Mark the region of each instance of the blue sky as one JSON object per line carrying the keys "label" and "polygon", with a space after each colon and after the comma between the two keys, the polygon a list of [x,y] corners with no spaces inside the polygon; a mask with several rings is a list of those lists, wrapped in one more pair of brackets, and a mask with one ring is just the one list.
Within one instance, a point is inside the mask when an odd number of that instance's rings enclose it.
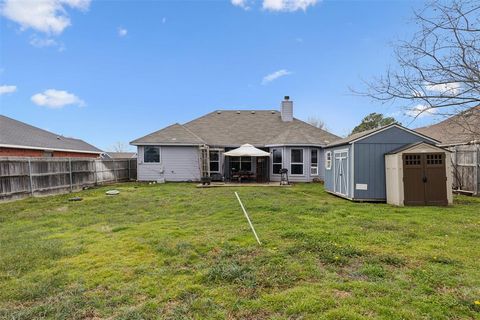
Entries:
{"label": "blue sky", "polygon": [[[396,106],[386,106],[351,93],[349,87],[362,88],[362,79],[369,79],[384,72],[389,64],[394,64],[391,42],[407,38],[416,30],[411,23],[412,9],[421,7],[424,3],[416,1],[337,1],[289,0],[286,7],[282,0],[231,1],[127,1],[43,0],[45,5],[36,15],[25,20],[25,13],[33,12],[28,7],[39,3],[25,1],[14,3],[3,0],[0,30],[0,113],[54,132],[83,139],[105,150],[118,141],[127,142],[175,122],[183,123],[217,109],[278,109],[283,95],[289,95],[294,102],[294,113],[297,118],[306,119],[311,116],[321,118],[333,133],[344,136],[369,112],[380,112],[395,116],[406,125],[412,120],[401,114]],[[430,123],[434,117],[424,117],[409,126],[414,127]]]}

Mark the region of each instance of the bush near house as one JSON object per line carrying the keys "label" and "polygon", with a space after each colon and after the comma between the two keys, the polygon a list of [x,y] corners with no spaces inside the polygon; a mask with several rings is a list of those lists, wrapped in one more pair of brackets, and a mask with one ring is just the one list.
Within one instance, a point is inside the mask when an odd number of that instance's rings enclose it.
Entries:
{"label": "bush near house", "polygon": [[[302,184],[289,188],[222,188],[198,189],[190,184],[171,184],[159,185],[123,184],[117,186],[121,195],[109,197],[105,195],[106,187],[78,193],[85,200],[78,202],[68,202],[69,195],[27,199],[0,205],[0,319],[84,319],[103,318],[126,319],[340,319],[460,319],[480,317],[480,249],[480,198],[457,197],[453,207],[412,207],[398,208],[382,204],[354,203],[328,195],[319,184]],[[257,245],[233,193],[239,192],[264,245]]]}

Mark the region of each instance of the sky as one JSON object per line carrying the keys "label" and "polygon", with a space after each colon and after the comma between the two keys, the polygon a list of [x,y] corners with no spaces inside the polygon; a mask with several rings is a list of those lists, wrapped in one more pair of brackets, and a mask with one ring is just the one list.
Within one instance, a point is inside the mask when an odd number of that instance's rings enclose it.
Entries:
{"label": "sky", "polygon": [[174,123],[183,123],[218,109],[279,109],[281,101],[286,94],[294,101],[294,117],[304,120],[313,117],[323,120],[328,130],[344,137],[369,113],[378,112],[395,117],[409,127],[423,126],[437,120],[428,114],[413,122],[397,105],[384,105],[352,93],[350,88],[364,89],[364,81],[383,74],[394,63],[393,44],[400,39],[408,39],[416,30],[412,20],[412,10],[424,6],[421,1],[334,1],[300,0],[166,1],[88,0],[2,0],[0,6],[0,113],[7,116],[65,136],[80,138],[106,151],[118,142],[125,143]]}

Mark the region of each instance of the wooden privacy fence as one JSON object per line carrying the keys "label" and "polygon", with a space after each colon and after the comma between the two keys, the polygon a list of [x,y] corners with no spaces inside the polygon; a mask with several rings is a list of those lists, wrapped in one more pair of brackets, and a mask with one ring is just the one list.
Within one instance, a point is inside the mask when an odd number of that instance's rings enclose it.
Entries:
{"label": "wooden privacy fence", "polygon": [[475,144],[473,145],[463,145],[452,147],[450,148],[453,166],[454,184],[454,189],[465,191],[477,196],[480,196],[480,145]]}
{"label": "wooden privacy fence", "polygon": [[0,157],[0,200],[7,200],[29,196],[54,194],[55,193],[63,193],[81,189],[84,187],[107,183],[136,180],[137,176],[137,164],[136,159],[118,159],[108,160],[77,158],[38,158],[16,157]]}

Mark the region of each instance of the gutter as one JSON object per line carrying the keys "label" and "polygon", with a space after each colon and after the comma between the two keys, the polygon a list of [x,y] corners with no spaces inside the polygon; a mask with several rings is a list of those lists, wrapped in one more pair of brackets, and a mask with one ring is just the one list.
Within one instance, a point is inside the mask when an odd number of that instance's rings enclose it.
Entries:
{"label": "gutter", "polygon": [[10,148],[17,149],[30,149],[34,150],[55,151],[71,152],[80,153],[85,153],[102,154],[105,152],[101,151],[84,150],[72,149],[63,149],[59,148],[39,147],[28,146],[16,145],[0,144],[0,147]]}

